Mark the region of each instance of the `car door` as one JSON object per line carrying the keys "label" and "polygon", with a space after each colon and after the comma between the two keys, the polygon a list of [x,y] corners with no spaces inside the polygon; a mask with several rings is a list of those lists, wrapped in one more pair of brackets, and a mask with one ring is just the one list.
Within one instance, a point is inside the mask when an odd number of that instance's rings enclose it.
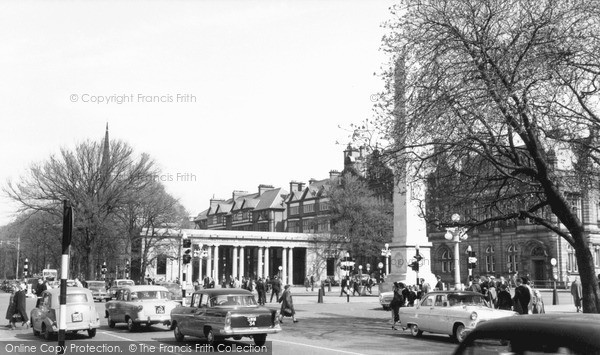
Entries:
{"label": "car door", "polygon": [[431,326],[431,331],[437,333],[444,333],[451,334],[447,332],[447,330],[449,321],[448,306],[447,298],[445,294],[436,294],[433,303],[433,307],[430,307],[430,319],[432,319]]}
{"label": "car door", "polygon": [[438,319],[433,318],[432,313],[433,308],[434,310],[434,305],[435,295],[427,295],[423,300],[422,298],[419,308],[416,313],[416,319],[419,329],[425,331],[432,331],[433,325]]}
{"label": "car door", "polygon": [[193,295],[199,297],[193,298],[192,306],[193,306],[192,316],[190,316],[193,335],[199,337],[204,337],[204,326],[206,323],[206,314],[208,306],[208,295],[199,293]]}
{"label": "car door", "polygon": [[33,328],[38,331],[41,331],[44,320],[52,317],[51,304],[50,305],[51,299],[51,294],[45,291],[42,295],[42,299],[37,307],[32,311],[32,315],[31,320]]}

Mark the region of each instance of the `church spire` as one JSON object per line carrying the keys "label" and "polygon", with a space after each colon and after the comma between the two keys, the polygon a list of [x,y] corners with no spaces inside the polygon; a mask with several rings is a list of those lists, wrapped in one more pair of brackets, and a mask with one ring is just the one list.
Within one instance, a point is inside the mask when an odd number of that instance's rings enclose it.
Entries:
{"label": "church spire", "polygon": [[101,164],[102,169],[108,169],[108,167],[110,159],[109,138],[108,121],[106,124],[106,129],[105,136],[103,144],[103,150]]}

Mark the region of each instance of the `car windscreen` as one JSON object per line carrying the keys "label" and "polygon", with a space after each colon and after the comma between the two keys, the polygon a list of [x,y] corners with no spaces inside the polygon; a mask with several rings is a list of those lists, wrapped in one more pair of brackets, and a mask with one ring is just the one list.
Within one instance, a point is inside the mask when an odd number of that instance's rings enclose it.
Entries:
{"label": "car windscreen", "polygon": [[480,306],[487,307],[489,306],[482,295],[474,295],[448,294],[447,298],[448,300],[449,306],[465,305],[476,306]]}
{"label": "car windscreen", "polygon": [[170,299],[169,293],[166,291],[139,291],[135,292],[131,292],[131,298],[133,299],[144,300],[165,299]]}
{"label": "car windscreen", "polygon": [[76,294],[67,294],[67,301],[66,299],[67,304],[86,303],[88,302],[87,294],[82,294],[84,293],[78,294],[80,293]]}
{"label": "car windscreen", "polygon": [[219,295],[213,296],[210,300],[210,304],[212,307],[217,306],[253,306],[257,305],[256,301],[253,295]]}
{"label": "car windscreen", "polygon": [[87,285],[89,289],[105,289],[105,283],[103,282],[89,282],[88,280]]}
{"label": "car windscreen", "polygon": [[126,281],[119,281],[117,282],[117,286],[133,286],[134,284],[134,282],[129,280],[124,280]]}

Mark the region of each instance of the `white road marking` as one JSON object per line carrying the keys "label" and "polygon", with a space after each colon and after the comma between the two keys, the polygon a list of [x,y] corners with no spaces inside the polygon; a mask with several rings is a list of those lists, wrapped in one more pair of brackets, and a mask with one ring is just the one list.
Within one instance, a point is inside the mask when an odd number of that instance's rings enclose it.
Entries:
{"label": "white road marking", "polygon": [[317,349],[330,351],[340,353],[358,355],[364,355],[364,353],[351,352],[342,350],[324,347],[311,345],[306,344],[302,343],[291,342],[277,339],[269,339],[270,341],[275,342],[279,342],[294,345],[303,346]]}
{"label": "white road marking", "polygon": [[138,342],[138,340],[131,339],[123,337],[116,335],[115,334],[111,332],[112,333],[106,332],[99,332],[100,334],[104,334],[108,335],[124,340],[134,342]]}

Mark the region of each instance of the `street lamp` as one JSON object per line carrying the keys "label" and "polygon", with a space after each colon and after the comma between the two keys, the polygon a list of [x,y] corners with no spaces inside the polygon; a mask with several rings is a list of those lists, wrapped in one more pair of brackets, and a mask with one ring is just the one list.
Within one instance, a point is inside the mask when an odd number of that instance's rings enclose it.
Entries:
{"label": "street lamp", "polygon": [[412,268],[412,270],[416,272],[416,284],[418,285],[420,284],[419,275],[418,276],[420,261],[424,258],[420,255],[419,250],[419,245],[415,245],[415,249],[416,253],[414,260],[411,264],[408,265]]}
{"label": "street lamp", "polygon": [[389,274],[389,258],[391,255],[391,251],[389,248],[389,243],[385,243],[384,246],[385,248],[381,250],[382,254],[381,255],[385,257],[386,263],[386,275]]}
{"label": "street lamp", "polygon": [[383,281],[382,270],[384,266],[382,262],[380,262],[378,263],[379,275],[378,282],[381,283]]}
{"label": "street lamp", "polygon": [[[465,240],[469,237],[466,233],[466,228],[462,227],[446,227],[445,239],[450,241],[454,243],[454,270],[455,286],[455,290],[461,290],[462,284],[460,278],[460,258],[459,256],[460,250],[459,246],[460,242]],[[456,224],[460,221],[461,217],[459,214],[453,214],[451,218],[454,223]]]}
{"label": "street lamp", "polygon": [[283,268],[281,265],[278,267],[279,273],[279,278],[281,281],[281,275]]}
{"label": "street lamp", "polygon": [[557,261],[555,258],[551,258],[550,262],[552,266],[553,276],[553,305],[558,305],[558,295],[557,291],[556,282],[558,278],[557,265]]}

